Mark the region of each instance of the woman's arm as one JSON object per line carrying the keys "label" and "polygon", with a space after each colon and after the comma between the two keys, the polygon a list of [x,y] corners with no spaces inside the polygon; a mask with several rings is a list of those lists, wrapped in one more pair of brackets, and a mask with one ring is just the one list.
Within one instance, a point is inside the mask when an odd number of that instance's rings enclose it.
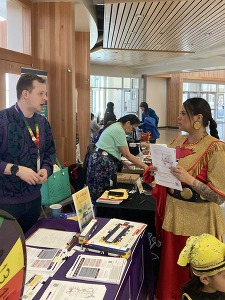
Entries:
{"label": "woman's arm", "polygon": [[118,147],[120,152],[121,152],[123,156],[136,165],[144,169],[145,171],[148,167],[148,165],[147,165],[135,156],[130,153],[128,146],[122,146]]}
{"label": "woman's arm", "polygon": [[198,193],[207,200],[215,203],[219,205],[220,205],[225,202],[225,197],[221,195],[220,195],[213,190],[206,184],[203,183],[189,174],[184,168],[178,165],[176,168],[172,168],[171,171],[174,176],[182,182],[183,182],[189,185],[190,186]]}
{"label": "woman's arm", "polygon": [[225,200],[225,197],[220,195],[214,191],[205,184],[196,179],[195,178],[192,185],[190,185],[194,190],[207,200],[215,203],[219,205],[223,204]]}

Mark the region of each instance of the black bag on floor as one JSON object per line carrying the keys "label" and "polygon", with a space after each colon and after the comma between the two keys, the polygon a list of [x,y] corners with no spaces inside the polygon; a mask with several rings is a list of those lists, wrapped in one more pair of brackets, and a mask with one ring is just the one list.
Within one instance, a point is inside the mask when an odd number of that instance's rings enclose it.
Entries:
{"label": "black bag on floor", "polygon": [[81,165],[73,164],[68,167],[68,171],[69,175],[70,183],[73,187],[75,191],[76,192],[82,189],[85,185],[85,176],[83,167]]}

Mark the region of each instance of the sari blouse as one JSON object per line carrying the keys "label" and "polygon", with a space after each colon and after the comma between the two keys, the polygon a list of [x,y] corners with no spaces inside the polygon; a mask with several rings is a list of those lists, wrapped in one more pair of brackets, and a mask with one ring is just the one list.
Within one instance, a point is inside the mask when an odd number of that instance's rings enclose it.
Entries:
{"label": "sari blouse", "polygon": [[[217,193],[225,197],[225,143],[209,135],[204,136],[199,142],[191,144],[186,143],[188,135],[180,135],[168,146],[172,148],[176,148],[176,155],[178,160],[178,164],[188,171],[188,173],[197,179],[206,184]],[[225,226],[221,208],[218,204],[209,201],[197,202],[189,202],[176,199],[167,193],[165,216],[163,223],[163,229],[167,231],[172,232],[176,235],[188,236],[195,235],[200,235],[203,233],[209,233],[221,239],[221,237],[225,232]]]}

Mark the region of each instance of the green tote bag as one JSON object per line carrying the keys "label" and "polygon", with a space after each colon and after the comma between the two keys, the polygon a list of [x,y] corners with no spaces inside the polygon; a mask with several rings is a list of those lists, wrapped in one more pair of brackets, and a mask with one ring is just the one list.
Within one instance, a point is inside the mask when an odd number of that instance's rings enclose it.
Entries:
{"label": "green tote bag", "polygon": [[57,158],[56,157],[56,162],[60,169],[52,174],[52,175],[48,177],[47,181],[43,184],[41,188],[42,204],[44,206],[49,206],[49,205],[57,203],[67,198],[71,195],[70,181],[69,178],[68,169],[67,167],[63,168],[62,167]]}

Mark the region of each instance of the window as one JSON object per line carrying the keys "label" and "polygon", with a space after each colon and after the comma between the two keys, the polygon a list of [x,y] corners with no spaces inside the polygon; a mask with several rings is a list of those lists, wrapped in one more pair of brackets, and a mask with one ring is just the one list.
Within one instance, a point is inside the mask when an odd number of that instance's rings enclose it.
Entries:
{"label": "window", "polygon": [[103,119],[106,108],[107,102],[114,102],[114,112],[117,118],[119,118],[124,115],[128,113],[132,113],[137,114],[138,110],[139,78],[131,78],[113,77],[95,76],[91,76],[90,81],[91,89],[91,93],[90,97],[91,101],[90,106],[92,111],[96,117]]}
{"label": "window", "polygon": [[212,116],[218,124],[218,126],[219,136],[223,136],[223,132],[222,134],[221,129],[222,128],[221,124],[225,123],[225,84],[221,84],[204,82],[195,82],[197,83],[189,82],[184,82],[183,85],[183,102],[187,99],[193,97],[201,97],[207,101],[210,105],[212,114]]}
{"label": "window", "polygon": [[30,55],[31,53],[31,8],[21,2],[14,0],[0,0],[0,47],[3,48]]}

